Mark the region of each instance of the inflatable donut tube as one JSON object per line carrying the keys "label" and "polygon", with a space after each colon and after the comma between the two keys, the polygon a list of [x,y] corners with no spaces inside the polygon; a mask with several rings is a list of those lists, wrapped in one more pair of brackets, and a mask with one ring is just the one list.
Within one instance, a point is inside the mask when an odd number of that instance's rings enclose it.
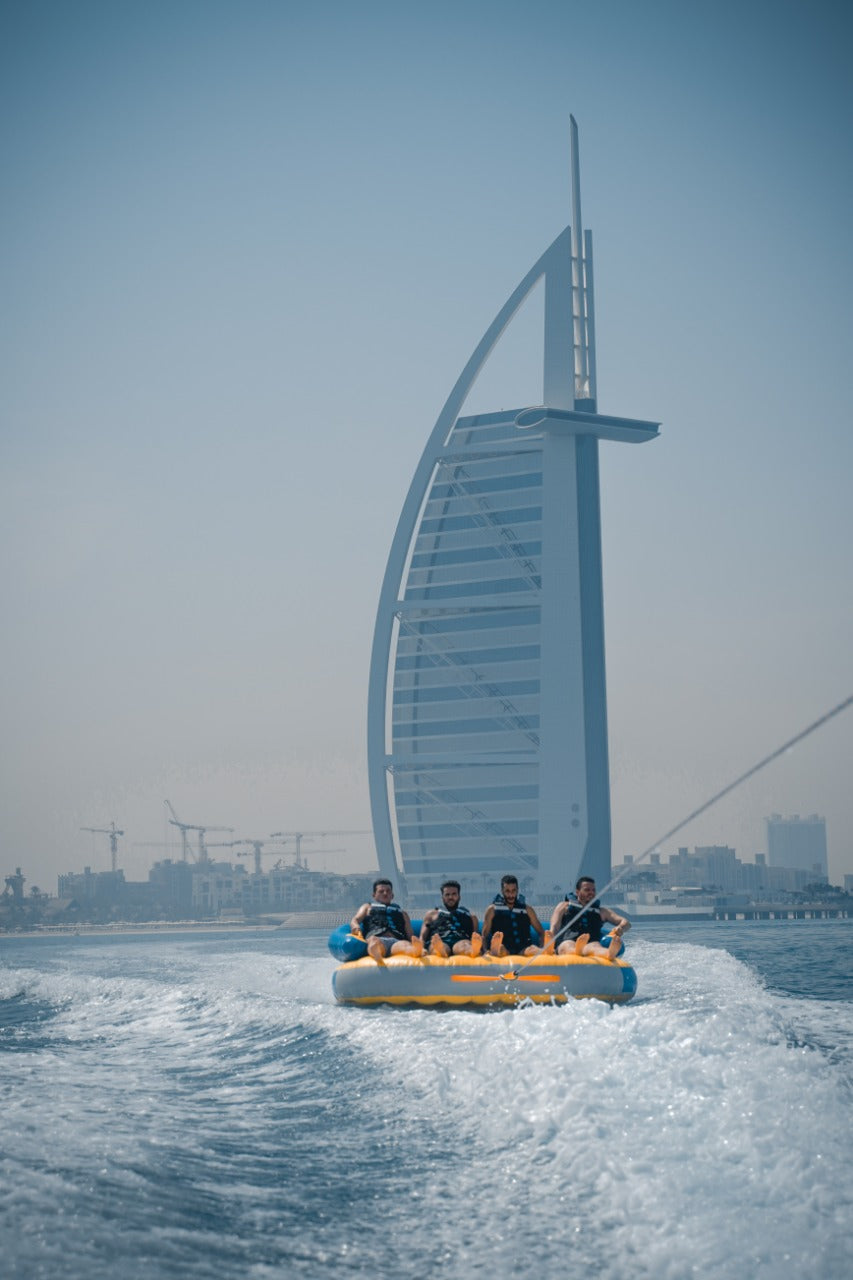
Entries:
{"label": "inflatable donut tube", "polygon": [[564,1003],[571,999],[595,998],[613,1003],[626,1003],[636,994],[637,982],[635,970],[621,959],[611,961],[602,956],[551,955],[492,957],[454,956],[443,958],[427,954],[420,958],[403,955],[389,956],[382,965],[366,955],[363,941],[352,936],[345,924],[331,935],[328,946],[337,959],[346,959],[332,975],[333,994],[338,1003],[365,1006],[384,1004],[406,1006],[513,1006],[523,1002]]}

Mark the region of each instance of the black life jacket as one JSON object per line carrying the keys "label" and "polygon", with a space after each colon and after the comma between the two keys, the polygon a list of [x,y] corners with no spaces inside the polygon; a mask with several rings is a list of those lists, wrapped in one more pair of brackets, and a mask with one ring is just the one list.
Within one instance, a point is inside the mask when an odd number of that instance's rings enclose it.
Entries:
{"label": "black life jacket", "polygon": [[571,923],[561,925],[557,935],[560,941],[578,938],[582,934],[588,934],[590,941],[600,942],[604,922],[600,913],[600,900],[596,898],[583,908],[574,894],[567,894],[565,900],[567,905],[561,920]]}
{"label": "black life jacket", "polygon": [[502,895],[498,893],[493,900],[494,910],[489,938],[484,944],[488,946],[494,933],[499,932],[504,933],[503,944],[510,954],[521,954],[532,942],[532,931],[525,901],[522,895],[518,896],[514,905],[511,909]]}
{"label": "black life jacket", "polygon": [[435,933],[451,948],[458,941],[471,938],[473,933],[473,918],[469,910],[460,904],[452,911],[442,904],[437,907],[438,917],[427,926],[427,939]]}
{"label": "black life jacket", "polygon": [[362,933],[365,940],[373,935],[386,937],[391,936],[399,940],[407,940],[403,910],[397,903],[384,904],[373,901],[366,916],[362,922]]}

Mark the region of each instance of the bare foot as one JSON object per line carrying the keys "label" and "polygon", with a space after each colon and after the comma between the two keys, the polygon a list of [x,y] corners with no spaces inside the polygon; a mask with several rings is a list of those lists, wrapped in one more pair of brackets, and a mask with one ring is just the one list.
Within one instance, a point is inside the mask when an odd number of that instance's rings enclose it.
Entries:
{"label": "bare foot", "polygon": [[379,965],[384,965],[385,961],[385,949],[384,945],[378,937],[370,937],[367,943],[367,950],[370,957]]}
{"label": "bare foot", "polygon": [[500,956],[505,953],[503,946],[503,932],[494,932],[491,937],[489,947],[489,953],[494,956]]}
{"label": "bare foot", "polygon": [[554,944],[553,935],[550,931],[546,930],[544,936],[543,945],[541,949],[541,954],[546,955],[550,955],[555,954],[556,949]]}
{"label": "bare foot", "polygon": [[476,932],[471,935],[470,955],[473,959],[477,957],[481,954],[482,948],[482,935]]}
{"label": "bare foot", "polygon": [[607,952],[607,958],[612,961],[616,959],[621,948],[622,940],[620,934],[612,933]]}
{"label": "bare foot", "polygon": [[409,953],[412,956],[416,958],[421,958],[424,953],[424,949],[423,944],[419,938],[414,938],[410,944]]}
{"label": "bare foot", "polygon": [[433,934],[430,940],[429,949],[430,954],[437,957],[446,958],[449,954],[449,949],[442,939],[437,934]]}
{"label": "bare foot", "polygon": [[584,953],[584,949],[589,941],[589,934],[582,934],[575,940],[574,949],[574,954],[581,955]]}

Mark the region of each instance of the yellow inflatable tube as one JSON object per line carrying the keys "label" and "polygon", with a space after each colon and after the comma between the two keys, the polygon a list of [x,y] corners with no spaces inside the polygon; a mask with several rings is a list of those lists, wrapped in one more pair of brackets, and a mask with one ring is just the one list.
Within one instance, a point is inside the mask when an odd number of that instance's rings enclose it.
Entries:
{"label": "yellow inflatable tube", "polygon": [[420,958],[403,955],[389,956],[382,965],[367,957],[346,962],[334,971],[332,980],[334,996],[338,1003],[365,1006],[386,1004],[404,1006],[513,1006],[524,1002],[543,1003],[564,1003],[571,999],[595,998],[614,1003],[625,1003],[637,993],[636,971],[623,961],[597,956],[551,955],[492,957],[452,956],[444,959],[428,954]]}

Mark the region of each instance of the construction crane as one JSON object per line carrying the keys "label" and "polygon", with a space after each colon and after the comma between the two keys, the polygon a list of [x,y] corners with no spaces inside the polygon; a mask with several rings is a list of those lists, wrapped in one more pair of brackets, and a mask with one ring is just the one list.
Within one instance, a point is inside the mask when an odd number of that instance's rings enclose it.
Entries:
{"label": "construction crane", "polygon": [[[320,855],[329,854],[346,853],[346,848],[323,848],[318,850],[311,850],[302,855],[302,862],[300,870],[308,870],[308,857],[316,857]],[[293,867],[300,866],[295,861]]]}
{"label": "construction crane", "polygon": [[178,845],[174,842],[134,842],[132,847],[134,851],[143,848],[155,848],[168,850],[167,860],[172,861],[171,854],[178,851]]}
{"label": "construction crane", "polygon": [[[272,870],[282,870],[295,868],[301,870],[308,870],[307,858],[309,854],[302,855],[302,861],[288,864],[279,856]],[[345,848],[334,848],[328,849],[324,848],[319,850],[310,850],[310,856],[316,856],[322,854],[329,854],[346,852]],[[254,871],[256,875],[261,874],[260,856],[259,851],[255,847],[255,866]],[[237,857],[248,857],[252,855],[248,852],[238,853]],[[248,841],[253,847],[264,842]],[[274,856],[279,851],[273,850],[269,856]]]}
{"label": "construction crane", "polygon": [[[207,842],[207,849],[223,847],[233,848],[237,846],[246,845],[250,845],[254,848],[255,866],[255,872],[260,873],[260,850],[266,841],[257,841],[246,839],[239,839],[234,841],[224,842]],[[248,850],[238,851],[236,856],[240,858],[253,856]]]}
{"label": "construction crane", "polygon": [[[262,871],[261,861],[263,848],[267,841],[250,839],[246,838],[227,842],[207,842],[207,849],[226,847],[232,848],[243,845],[248,845],[252,848],[240,850],[235,855],[239,858],[254,857],[254,875],[260,875]],[[312,856],[323,854],[346,852],[343,848],[324,849],[310,851]],[[301,869],[307,869],[307,855],[301,855],[301,861],[297,860],[293,865]],[[279,856],[275,869],[280,869],[285,865]],[[269,856],[280,855],[281,850],[271,850]]]}
{"label": "construction crane", "polygon": [[302,862],[301,848],[303,840],[312,840],[317,837],[336,836],[348,836],[369,835],[373,833],[369,830],[320,830],[318,831],[296,831],[272,833],[270,839],[279,839],[286,843],[294,840],[296,848],[295,867],[307,868],[307,863]]}
{"label": "construction crane", "polygon": [[[208,843],[208,848],[223,847],[233,847],[243,845],[251,846],[251,849],[238,850],[236,856],[240,858],[254,857],[254,875],[260,875],[262,871],[261,859],[264,846],[269,841],[251,839],[250,838],[228,842]],[[312,854],[345,852],[344,849],[324,849],[312,851]],[[277,867],[284,866],[280,857],[281,850],[271,850],[269,856],[279,855]],[[300,864],[299,860],[294,865],[306,868],[308,864],[303,860]]]}
{"label": "construction crane", "polygon": [[246,839],[241,841],[235,841],[234,844],[242,844],[251,846],[251,850],[246,850],[238,852],[236,856],[242,858],[254,857],[254,875],[261,875],[261,864],[262,850],[267,840],[260,840]]}
{"label": "construction crane", "polygon": [[206,844],[204,838],[206,831],[221,831],[233,833],[234,828],[222,826],[205,826],[184,823],[179,820],[171,803],[167,798],[164,802],[172,815],[169,821],[170,825],[175,825],[180,829],[182,844],[182,861],[188,861],[187,855],[190,851],[187,831],[198,831],[198,853],[196,859],[199,863],[205,863],[209,861]]}
{"label": "construction crane", "polygon": [[117,866],[118,837],[125,835],[123,830],[117,829],[114,821],[111,821],[111,828],[103,828],[81,827],[81,830],[90,832],[108,834],[110,842],[111,866],[111,872],[116,873]]}
{"label": "construction crane", "polygon": [[235,841],[217,842],[206,842],[205,846],[206,850],[225,847],[232,848],[246,842],[241,840],[233,840]]}

